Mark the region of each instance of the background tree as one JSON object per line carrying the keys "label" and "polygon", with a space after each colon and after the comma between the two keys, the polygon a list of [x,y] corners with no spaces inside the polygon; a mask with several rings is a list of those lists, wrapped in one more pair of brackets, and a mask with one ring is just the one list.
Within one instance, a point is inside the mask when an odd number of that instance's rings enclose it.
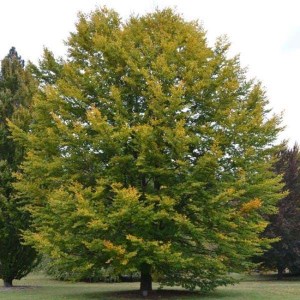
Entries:
{"label": "background tree", "polygon": [[281,278],[285,269],[288,268],[291,273],[298,274],[300,273],[300,243],[299,239],[300,233],[300,159],[299,147],[296,143],[293,148],[289,149],[286,145],[284,148],[278,155],[279,159],[275,165],[275,169],[278,174],[283,174],[283,178],[284,186],[282,190],[286,192],[286,196],[279,201],[278,206],[278,213],[270,217],[270,223],[266,229],[264,235],[271,238],[280,238],[280,240],[272,245],[271,249],[264,254],[262,259],[264,265],[278,270],[278,277]]}
{"label": "background tree", "polygon": [[259,84],[246,80],[244,70],[240,67],[238,57],[227,58],[229,44],[220,38],[212,49],[207,45],[204,30],[195,22],[187,22],[169,8],[139,17],[132,17],[122,24],[117,13],[107,9],[99,9],[89,15],[81,15],[77,24],[77,29],[68,39],[68,55],[53,83],[42,85],[41,93],[34,99],[33,122],[27,134],[11,123],[15,139],[24,143],[28,151],[16,188],[33,199],[29,208],[34,220],[31,230],[26,232],[26,239],[40,251],[53,258],[54,264],[72,271],[75,276],[90,273],[99,268],[111,268],[116,274],[139,270],[141,274],[141,291],[151,291],[153,278],[163,284],[210,290],[216,286],[233,282],[228,272],[245,270],[251,265],[249,258],[269,241],[258,237],[267,224],[261,216],[273,211],[275,202],[280,198],[281,180],[271,171],[272,159],[275,148],[273,144],[279,130],[279,118],[269,116],[265,95]]}
{"label": "background tree", "polygon": [[7,123],[7,118],[11,119],[24,130],[28,127],[30,120],[29,106],[33,93],[36,89],[36,85],[33,80],[30,74],[24,67],[24,62],[13,47],[10,49],[9,54],[1,61],[0,86],[0,278],[2,278],[5,286],[12,286],[13,279],[19,279],[27,275],[36,263],[36,251],[30,246],[26,246],[22,245],[23,241],[21,234],[21,230],[27,229],[29,222],[29,218],[28,213],[20,210],[23,205],[22,200],[16,197],[13,186],[14,178],[13,173],[19,170],[19,166],[24,156],[24,148],[13,142]]}

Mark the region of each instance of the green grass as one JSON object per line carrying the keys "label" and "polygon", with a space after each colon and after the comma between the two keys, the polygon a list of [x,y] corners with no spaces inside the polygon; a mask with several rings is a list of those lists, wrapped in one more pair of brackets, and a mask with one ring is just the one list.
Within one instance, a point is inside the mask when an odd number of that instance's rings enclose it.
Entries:
{"label": "green grass", "polygon": [[[95,283],[91,284],[87,283],[77,283],[61,282],[49,279],[40,275],[31,275],[20,281],[14,281],[16,287],[12,289],[0,289],[0,299],[11,300],[82,300],[108,299],[110,300],[135,299],[141,299],[135,296],[133,291],[138,289],[139,283]],[[192,293],[184,293],[179,289],[177,294],[172,293],[164,294],[160,294],[160,296],[154,296],[150,299],[176,299],[193,300],[197,299],[206,300],[255,300],[270,300],[275,299],[293,300],[300,299],[300,281],[292,281],[260,280],[258,281],[245,281],[234,286],[222,287],[207,295],[203,295]]]}

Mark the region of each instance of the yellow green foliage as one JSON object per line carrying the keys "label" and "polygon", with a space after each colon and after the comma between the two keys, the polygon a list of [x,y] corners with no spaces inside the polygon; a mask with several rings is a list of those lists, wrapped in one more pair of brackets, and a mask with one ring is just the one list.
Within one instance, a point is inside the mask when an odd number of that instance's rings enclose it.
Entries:
{"label": "yellow green foliage", "polygon": [[[41,91],[34,101],[33,123],[27,135],[13,125],[14,139],[23,140],[27,147],[27,158],[16,186],[21,193],[29,190],[33,200],[30,207],[34,220],[31,230],[26,233],[26,239],[42,252],[55,259],[55,263],[78,272],[90,272],[94,269],[109,268],[119,273],[146,269],[157,277],[162,284],[178,284],[191,289],[198,287],[207,290],[232,281],[227,273],[248,269],[250,257],[269,242],[265,239],[260,239],[259,234],[264,228],[263,216],[273,211],[275,203],[280,198],[281,180],[270,171],[275,148],[273,144],[279,131],[279,117],[269,115],[266,98],[260,84],[246,79],[245,72],[240,66],[238,57],[228,58],[229,43],[220,38],[212,48],[208,46],[203,28],[195,22],[187,22],[179,15],[169,9],[158,11],[139,17],[133,16],[123,23],[116,12],[106,9],[99,9],[87,16],[81,15],[74,31],[68,39],[68,55],[66,61],[62,61],[54,83],[41,81]],[[46,54],[40,73],[47,74],[45,68],[50,60]]]}

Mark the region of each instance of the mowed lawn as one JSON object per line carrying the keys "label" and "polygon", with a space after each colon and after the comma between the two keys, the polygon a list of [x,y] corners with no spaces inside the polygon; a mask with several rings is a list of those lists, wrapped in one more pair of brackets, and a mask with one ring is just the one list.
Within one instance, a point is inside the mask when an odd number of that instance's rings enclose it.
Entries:
{"label": "mowed lawn", "polygon": [[[15,281],[15,288],[11,289],[0,288],[0,299],[11,300],[51,300],[76,300],[109,299],[113,300],[132,299],[142,299],[135,295],[134,291],[138,289],[139,283],[77,283],[61,282],[49,279],[41,275],[31,275],[20,281]],[[166,291],[148,298],[150,299],[181,299],[190,300],[195,299],[212,300],[216,299],[227,300],[245,300],[249,299],[268,300],[273,299],[296,300],[300,300],[300,281],[285,281],[267,280],[263,281],[245,281],[233,286],[221,287],[207,295],[203,295],[192,293],[186,293],[179,289],[175,294],[174,289],[166,289]]]}

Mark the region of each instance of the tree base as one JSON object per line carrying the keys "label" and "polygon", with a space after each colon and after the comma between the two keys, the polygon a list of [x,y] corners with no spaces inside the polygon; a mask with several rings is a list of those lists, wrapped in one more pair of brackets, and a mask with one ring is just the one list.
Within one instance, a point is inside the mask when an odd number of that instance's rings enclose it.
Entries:
{"label": "tree base", "polygon": [[141,277],[140,290],[143,297],[147,297],[152,290],[152,280],[151,271],[151,267],[150,265],[145,263],[141,265]]}
{"label": "tree base", "polygon": [[7,280],[3,280],[4,286],[4,287],[9,288],[13,287],[12,280],[8,280],[7,282]]}

